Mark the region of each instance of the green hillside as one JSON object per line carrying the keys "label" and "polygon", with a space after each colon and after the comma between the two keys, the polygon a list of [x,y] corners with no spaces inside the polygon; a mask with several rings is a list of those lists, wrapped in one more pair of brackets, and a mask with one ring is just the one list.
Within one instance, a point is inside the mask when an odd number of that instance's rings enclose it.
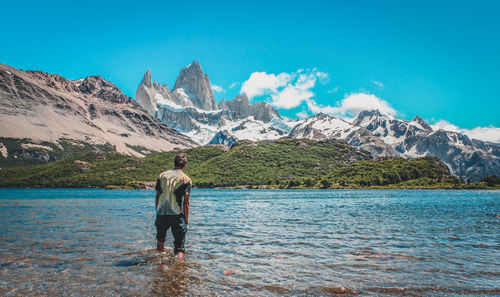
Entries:
{"label": "green hillside", "polygon": [[108,152],[116,151],[116,149],[113,145],[107,144],[103,144],[99,145],[95,144],[90,144],[83,141],[68,139],[60,139],[56,142],[39,141],[35,141],[28,138],[12,138],[0,137],[0,149],[4,148],[6,154],[0,157],[0,167],[10,167],[26,165],[44,164],[77,155],[85,154],[95,150],[98,150]]}
{"label": "green hillside", "polygon": [[360,160],[366,160],[371,158],[369,153],[357,150],[341,141],[322,141],[286,139],[271,141],[252,142],[248,141],[236,144],[227,152],[197,166],[193,165],[188,173],[192,174],[194,183],[201,187],[216,187],[246,185],[278,185],[293,179],[301,177],[317,177],[322,176],[334,169],[340,168]]}
{"label": "green hillside", "polygon": [[402,187],[425,186],[429,186],[439,184],[452,184],[461,182],[455,177],[451,176],[448,167],[436,157],[424,157],[413,159],[391,158],[382,158],[366,161],[361,161],[345,167],[333,171],[322,179],[329,182],[328,186],[333,187],[374,187],[381,186],[398,185]]}
{"label": "green hillside", "polygon": [[[184,150],[188,155],[189,163],[186,172],[192,179],[195,187],[214,187],[261,186],[287,188],[314,188],[413,187],[447,187],[459,185],[460,181],[450,175],[447,166],[435,158],[402,159],[394,158],[385,158],[372,160],[368,153],[354,148],[341,141],[323,141],[303,140],[283,138],[275,141],[241,142],[226,150],[216,146],[207,146]],[[5,168],[0,169],[0,187],[103,187],[110,186],[139,188],[146,182],[154,182],[160,172],[172,168],[174,158],[178,151],[154,154],[144,158],[139,158],[106,152],[97,151],[45,164]]]}

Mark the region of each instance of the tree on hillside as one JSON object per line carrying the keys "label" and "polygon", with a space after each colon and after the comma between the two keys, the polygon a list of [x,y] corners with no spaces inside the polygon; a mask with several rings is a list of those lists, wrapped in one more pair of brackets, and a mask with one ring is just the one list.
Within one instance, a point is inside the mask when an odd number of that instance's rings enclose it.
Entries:
{"label": "tree on hillside", "polygon": [[493,187],[498,184],[500,184],[500,178],[498,176],[494,175],[490,176],[488,176],[484,177],[481,181],[486,183],[489,187]]}

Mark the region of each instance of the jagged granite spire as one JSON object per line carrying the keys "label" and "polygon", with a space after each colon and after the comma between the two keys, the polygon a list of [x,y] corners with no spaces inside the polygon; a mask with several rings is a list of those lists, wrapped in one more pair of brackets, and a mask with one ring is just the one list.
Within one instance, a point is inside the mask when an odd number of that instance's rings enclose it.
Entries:
{"label": "jagged granite spire", "polygon": [[152,85],[152,80],[151,71],[149,68],[144,75],[142,81],[143,84],[147,87],[151,87]]}
{"label": "jagged granite spire", "polygon": [[209,79],[207,74],[204,74],[200,64],[196,61],[193,62],[181,70],[174,86],[174,90],[182,88],[184,91],[190,98],[192,102],[196,107],[206,110],[217,110],[218,106],[213,93]]}
{"label": "jagged granite spire", "polygon": [[143,108],[148,111],[149,114],[154,115],[158,109],[157,110],[155,95],[155,91],[152,87],[152,80],[151,71],[148,69],[144,75],[142,80],[137,89],[136,94],[136,102]]}

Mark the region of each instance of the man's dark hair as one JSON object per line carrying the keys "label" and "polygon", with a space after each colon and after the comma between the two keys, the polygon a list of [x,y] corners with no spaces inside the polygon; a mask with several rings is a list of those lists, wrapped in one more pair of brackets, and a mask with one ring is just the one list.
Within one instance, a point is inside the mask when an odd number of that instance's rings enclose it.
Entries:
{"label": "man's dark hair", "polygon": [[176,155],[174,163],[176,168],[183,168],[185,164],[189,163],[188,162],[187,155],[184,153],[180,153]]}

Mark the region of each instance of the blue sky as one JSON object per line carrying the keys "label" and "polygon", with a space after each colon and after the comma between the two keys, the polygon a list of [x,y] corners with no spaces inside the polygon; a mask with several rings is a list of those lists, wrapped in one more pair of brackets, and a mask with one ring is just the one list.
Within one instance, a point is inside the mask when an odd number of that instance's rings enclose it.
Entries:
{"label": "blue sky", "polygon": [[246,1],[204,1],[112,2],[30,1],[2,3],[0,62],[22,69],[35,69],[60,74],[70,79],[98,74],[118,85],[126,94],[133,96],[145,71],[150,68],[154,79],[172,87],[181,68],[198,59],[213,84],[224,88],[224,92],[215,92],[217,100],[232,98],[241,91],[242,84],[256,72],[277,76],[282,73],[290,75],[289,81],[275,89],[268,89],[252,99],[273,101],[288,86],[296,86],[301,74],[323,73],[328,76],[315,82],[298,106],[278,106],[281,113],[289,117],[313,113],[310,107],[311,102],[325,110],[342,107],[342,100],[353,94],[371,95],[389,105],[399,117],[410,119],[417,115],[432,122],[443,120],[465,129],[500,125],[500,1]]}

